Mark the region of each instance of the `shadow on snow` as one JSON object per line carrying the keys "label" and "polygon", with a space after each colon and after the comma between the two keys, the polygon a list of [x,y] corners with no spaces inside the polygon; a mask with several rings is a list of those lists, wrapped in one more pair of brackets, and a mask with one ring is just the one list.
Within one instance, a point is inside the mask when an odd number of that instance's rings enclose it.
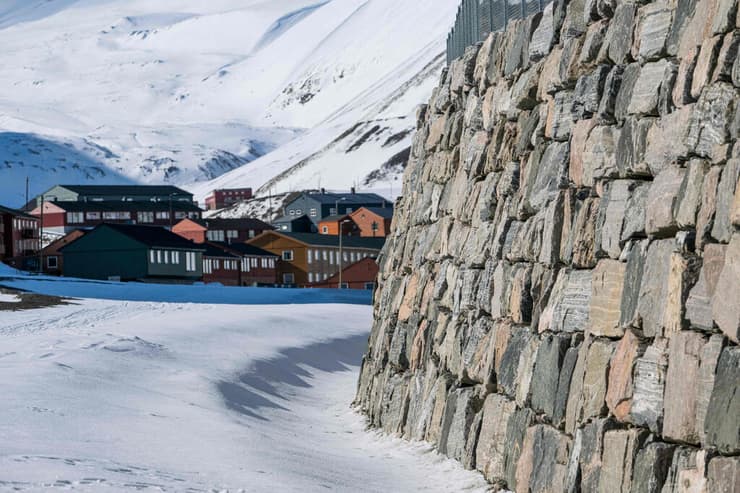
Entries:
{"label": "shadow on snow", "polygon": [[217,387],[223,398],[227,408],[249,417],[266,421],[269,419],[258,412],[265,409],[289,410],[288,405],[291,395],[289,387],[300,388],[313,388],[311,370],[334,373],[348,370],[359,365],[367,346],[368,333],[345,338],[335,339],[302,347],[282,350],[277,357],[254,362],[246,372],[238,376],[238,381],[220,381]]}

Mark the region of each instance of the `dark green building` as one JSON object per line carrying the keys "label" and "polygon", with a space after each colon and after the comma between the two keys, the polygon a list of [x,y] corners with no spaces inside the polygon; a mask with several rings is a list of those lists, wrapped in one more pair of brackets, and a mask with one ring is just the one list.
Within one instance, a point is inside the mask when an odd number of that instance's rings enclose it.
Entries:
{"label": "dark green building", "polygon": [[201,280],[203,275],[203,247],[181,237],[161,227],[134,225],[110,224],[106,223],[98,226],[82,237],[61,249],[64,259],[63,274],[68,277],[108,280],[113,279],[158,282],[191,282]]}

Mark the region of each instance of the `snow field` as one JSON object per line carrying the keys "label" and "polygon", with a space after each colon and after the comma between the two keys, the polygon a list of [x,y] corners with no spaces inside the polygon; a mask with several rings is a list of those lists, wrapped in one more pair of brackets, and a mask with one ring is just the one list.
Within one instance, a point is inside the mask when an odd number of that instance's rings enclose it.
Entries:
{"label": "snow field", "polygon": [[23,312],[0,312],[0,416],[0,490],[153,491],[375,491],[486,491],[482,478],[435,454],[426,445],[401,445],[398,440],[364,431],[364,420],[349,409],[372,314],[370,307],[347,305],[308,305],[295,310],[284,306],[249,306],[146,303],[79,300],[76,304]]}

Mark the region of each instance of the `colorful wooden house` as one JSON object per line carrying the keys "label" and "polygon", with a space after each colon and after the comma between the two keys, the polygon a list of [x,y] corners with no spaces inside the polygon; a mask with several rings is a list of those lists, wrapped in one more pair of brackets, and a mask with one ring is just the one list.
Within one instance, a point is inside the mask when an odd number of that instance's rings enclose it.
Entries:
{"label": "colorful wooden house", "polygon": [[338,272],[339,269],[369,257],[377,257],[385,242],[385,238],[362,238],[358,236],[343,237],[310,233],[290,233],[275,231],[268,231],[248,242],[253,245],[279,256],[277,271],[278,283],[285,285],[305,286],[324,281]]}

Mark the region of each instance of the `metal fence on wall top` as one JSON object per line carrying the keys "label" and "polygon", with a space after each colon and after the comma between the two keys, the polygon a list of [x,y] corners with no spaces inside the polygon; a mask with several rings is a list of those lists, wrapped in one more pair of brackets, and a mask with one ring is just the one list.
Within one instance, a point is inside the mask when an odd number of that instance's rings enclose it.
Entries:
{"label": "metal fence on wall top", "polygon": [[553,0],[463,0],[458,9],[457,17],[454,26],[448,35],[447,44],[447,58],[448,64],[453,60],[463,55],[467,47],[482,41],[492,32],[501,31],[505,29],[509,21],[521,19],[543,10]]}

